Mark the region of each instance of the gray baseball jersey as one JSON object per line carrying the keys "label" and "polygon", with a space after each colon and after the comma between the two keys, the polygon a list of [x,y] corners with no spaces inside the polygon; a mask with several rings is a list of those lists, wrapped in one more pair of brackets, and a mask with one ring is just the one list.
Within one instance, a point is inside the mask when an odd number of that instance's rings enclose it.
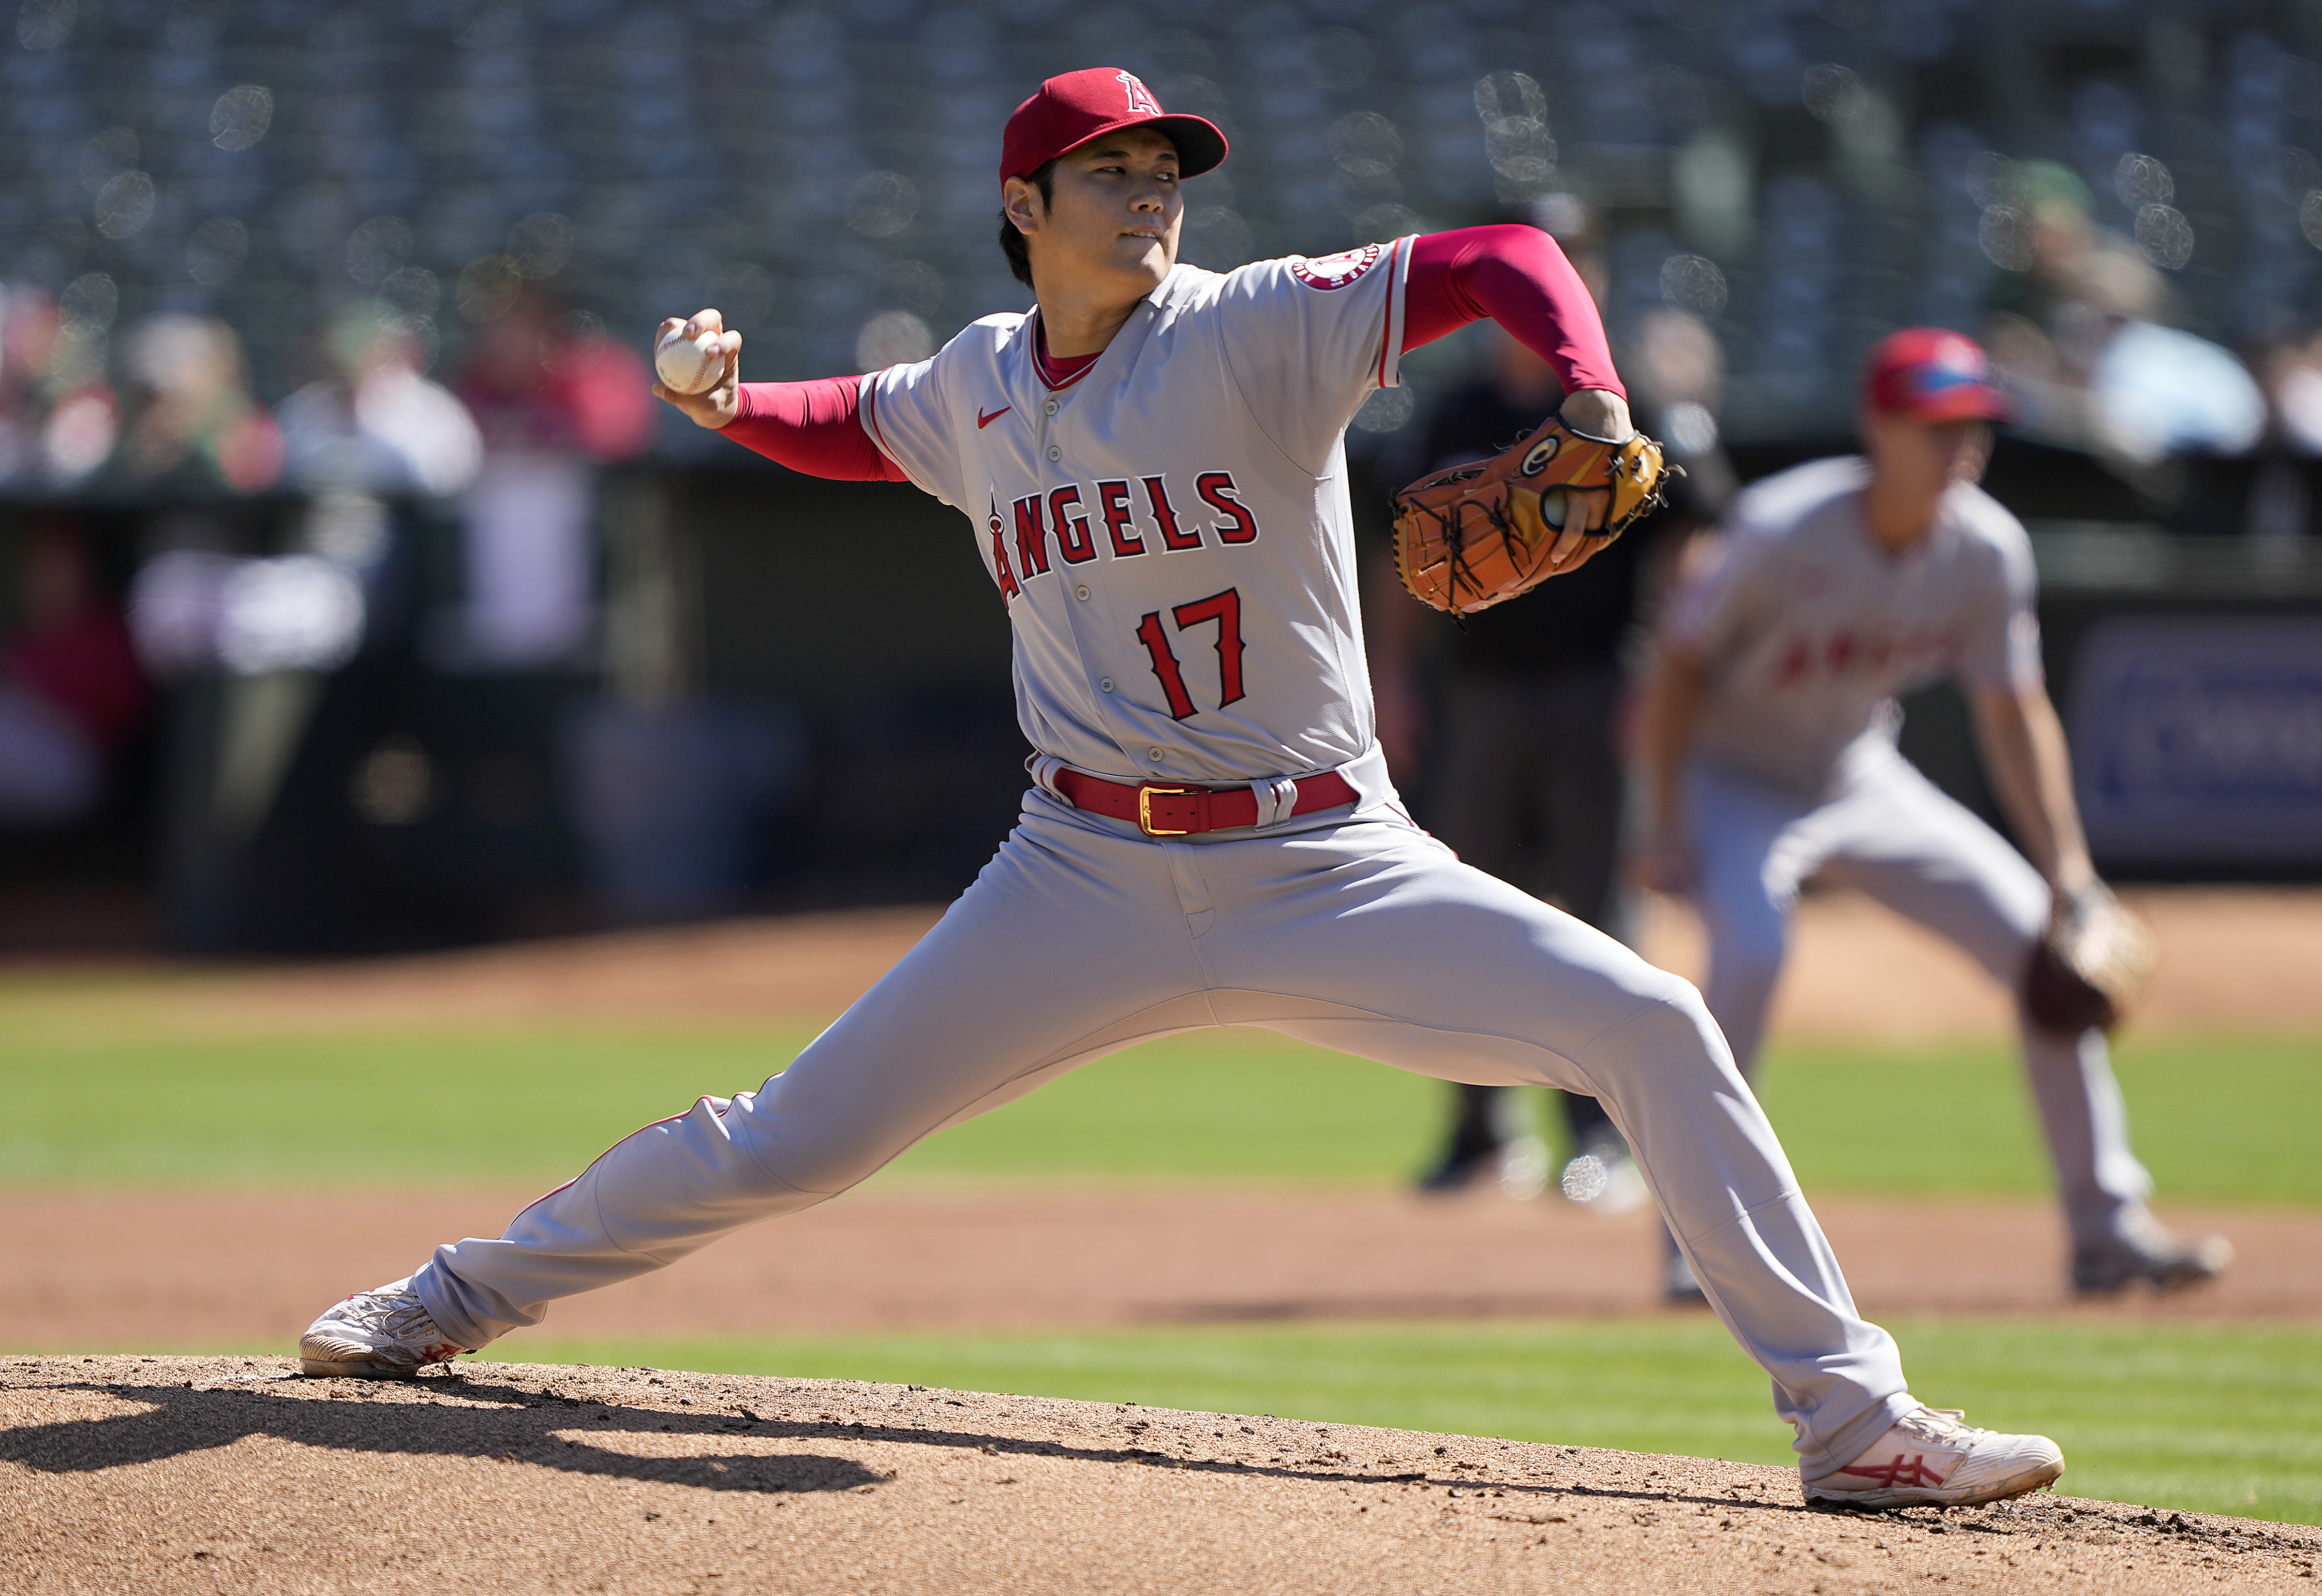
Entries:
{"label": "gray baseball jersey", "polygon": [[1664,638],[1706,664],[1711,680],[1696,746],[1709,758],[1805,795],[1828,790],[1851,744],[1866,736],[1891,743],[1894,698],[1947,672],[1975,689],[2035,686],[2041,679],[2034,560],[2021,523],[1976,485],[1959,483],[1944,496],[1930,535],[1899,558],[1872,540],[1860,510],[1869,466],[1858,457],[1805,464],[1754,485],[1734,505],[1720,552],[1673,594],[1663,622]]}
{"label": "gray baseball jersey", "polygon": [[1348,421],[1374,388],[1396,384],[1409,243],[1407,240],[1325,258],[1263,260],[1222,275],[1180,264],[1138,307],[1099,359],[1063,387],[1049,387],[1034,355],[1035,316],[1001,314],[972,324],[931,360],[865,376],[861,407],[875,440],[916,484],[966,514],[1011,618],[1019,720],[1034,749],[1092,775],[1218,783],[1314,773],[1354,762],[1372,746],[1375,717],[1361,636],[1343,437]]}

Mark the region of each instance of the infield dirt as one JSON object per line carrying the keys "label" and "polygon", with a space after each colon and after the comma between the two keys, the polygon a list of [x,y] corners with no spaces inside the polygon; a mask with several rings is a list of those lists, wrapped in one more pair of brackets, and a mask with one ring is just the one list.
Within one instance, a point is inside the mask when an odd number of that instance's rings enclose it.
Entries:
{"label": "infield dirt", "polygon": [[[559,1303],[540,1332],[519,1332],[498,1351],[522,1358],[529,1338],[1075,1329],[1165,1325],[1589,1317],[1659,1312],[1660,1243],[1648,1214],[1601,1220],[1559,1201],[1511,1203],[1492,1195],[1433,1201],[1395,1191],[903,1190],[864,1191],[732,1237],[665,1271]],[[493,1233],[537,1192],[514,1188],[447,1192],[333,1191],[327,1202],[289,1192],[0,1193],[0,1346],[19,1350],[288,1349],[327,1302],[410,1272],[439,1242]],[[2094,1320],[2322,1320],[2322,1214],[2244,1209],[2168,1217],[2232,1239],[2240,1255],[2225,1278],[2199,1290],[2075,1302],[2065,1290],[2061,1242],[2052,1206],[2035,1202],[1831,1199],[1815,1202],[1862,1309],[1874,1317],[1916,1313],[2065,1314]]]}
{"label": "infield dirt", "polygon": [[[301,1028],[580,1017],[835,1017],[910,947],[940,914],[931,906],[722,923],[352,964],[229,972],[187,985],[167,1000],[184,1022],[218,1026]],[[1920,1043],[2013,1035],[2007,997],[1956,948],[1851,892],[1812,895],[1796,916],[1792,953],[1769,1023],[1770,1035]],[[2159,888],[2123,895],[2154,925],[2162,961],[2133,1023],[2143,1031],[2190,1035],[2322,1034],[2322,889]],[[1643,905],[1641,948],[1656,964],[1698,980],[1705,964],[1699,921],[1679,902],[1650,896]]]}
{"label": "infield dirt", "polygon": [[2311,1590],[2322,1531],[2045,1496],[1988,1509],[1860,1514],[1806,1510],[1787,1470],[1297,1421],[857,1383],[483,1363],[406,1383],[299,1379],[284,1359],[19,1358],[0,1364],[0,1587],[14,1591],[603,1591],[626,1592],[1270,1592],[1729,1591],[1821,1593],[2064,1590],[2152,1593]]}

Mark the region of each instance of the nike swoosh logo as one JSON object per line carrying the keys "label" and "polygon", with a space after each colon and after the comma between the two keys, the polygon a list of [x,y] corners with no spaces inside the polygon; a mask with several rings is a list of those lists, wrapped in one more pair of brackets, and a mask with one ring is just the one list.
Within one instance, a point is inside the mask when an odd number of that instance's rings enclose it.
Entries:
{"label": "nike swoosh logo", "polygon": [[1012,409],[1012,406],[1002,407],[987,415],[979,410],[978,423],[979,430],[987,427],[992,423]]}

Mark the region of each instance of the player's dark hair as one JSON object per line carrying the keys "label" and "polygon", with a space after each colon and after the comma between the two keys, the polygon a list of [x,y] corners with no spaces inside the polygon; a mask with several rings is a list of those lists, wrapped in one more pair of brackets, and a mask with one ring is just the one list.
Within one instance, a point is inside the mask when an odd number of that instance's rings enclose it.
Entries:
{"label": "player's dark hair", "polygon": [[[1027,240],[1002,211],[1000,220],[999,242],[1015,278],[1028,287],[1034,287]],[[1026,178],[1039,190],[1045,206],[1053,202],[1053,180],[1057,158],[1052,158]]]}

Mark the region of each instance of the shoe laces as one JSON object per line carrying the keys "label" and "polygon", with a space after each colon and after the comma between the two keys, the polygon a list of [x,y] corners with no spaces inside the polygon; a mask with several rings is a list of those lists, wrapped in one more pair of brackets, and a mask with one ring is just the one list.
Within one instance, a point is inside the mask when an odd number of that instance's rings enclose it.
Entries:
{"label": "shoe laces", "polygon": [[1939,1409],[1924,1406],[1897,1421],[1895,1427],[1904,1429],[1922,1440],[1948,1446],[1963,1446],[1970,1443],[1977,1431],[1964,1423],[1964,1410]]}
{"label": "shoe laces", "polygon": [[431,1341],[441,1339],[441,1334],[416,1293],[407,1292],[363,1292],[350,1300],[355,1319],[366,1326],[401,1342]]}

